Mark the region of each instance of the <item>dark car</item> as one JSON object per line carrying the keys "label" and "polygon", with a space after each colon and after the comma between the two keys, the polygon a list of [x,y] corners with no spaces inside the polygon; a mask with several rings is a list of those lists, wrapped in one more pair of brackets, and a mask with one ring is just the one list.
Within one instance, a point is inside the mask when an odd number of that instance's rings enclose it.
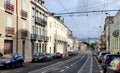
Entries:
{"label": "dark car", "polygon": [[111,61],[110,66],[107,67],[107,73],[120,73],[120,58],[115,58],[115,59]]}
{"label": "dark car", "polygon": [[32,62],[42,62],[47,61],[47,57],[45,53],[35,53],[37,54],[33,55]]}
{"label": "dark car", "polygon": [[104,56],[111,53],[107,52],[101,52],[98,57],[99,58],[97,58],[99,63],[102,63],[103,59],[104,61]]}
{"label": "dark car", "polygon": [[7,68],[13,68],[17,66],[24,66],[24,60],[22,55],[18,54],[9,55],[5,54],[7,55],[2,55],[4,56],[0,58],[0,67]]}
{"label": "dark car", "polygon": [[58,52],[54,54],[56,55],[53,56],[54,59],[58,59],[62,58],[62,54]]}
{"label": "dark car", "polygon": [[68,56],[73,56],[75,54],[71,51],[69,51],[68,54]]}
{"label": "dark car", "polygon": [[45,54],[47,55],[47,59],[48,61],[53,60],[53,55],[49,53]]}
{"label": "dark car", "polygon": [[108,54],[104,56],[104,59],[102,63],[103,73],[106,73],[107,71],[107,67],[110,66],[110,62],[114,59],[116,58],[120,58],[120,55],[118,54]]}

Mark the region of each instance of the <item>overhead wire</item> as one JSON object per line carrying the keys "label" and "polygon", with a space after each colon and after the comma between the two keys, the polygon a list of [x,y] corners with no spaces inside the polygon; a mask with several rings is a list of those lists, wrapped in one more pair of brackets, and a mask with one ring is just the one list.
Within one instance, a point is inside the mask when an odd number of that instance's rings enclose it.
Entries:
{"label": "overhead wire", "polygon": [[[80,28],[79,27],[72,16],[72,14],[69,14],[69,16],[70,16],[72,21],[77,27],[80,32]],[[57,0],[59,3],[67,13],[69,13],[61,2],[60,0]],[[82,34],[81,34],[82,36],[84,35]]]}

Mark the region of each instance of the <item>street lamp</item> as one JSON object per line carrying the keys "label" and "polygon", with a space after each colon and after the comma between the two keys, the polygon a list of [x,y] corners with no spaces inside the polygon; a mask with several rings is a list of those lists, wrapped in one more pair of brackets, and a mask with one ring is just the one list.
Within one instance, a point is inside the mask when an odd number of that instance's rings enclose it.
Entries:
{"label": "street lamp", "polygon": [[102,34],[102,26],[99,26],[100,30],[100,37]]}
{"label": "street lamp", "polygon": [[108,13],[104,13],[108,15],[108,38],[107,36],[108,40],[108,52],[110,48],[110,14]]}

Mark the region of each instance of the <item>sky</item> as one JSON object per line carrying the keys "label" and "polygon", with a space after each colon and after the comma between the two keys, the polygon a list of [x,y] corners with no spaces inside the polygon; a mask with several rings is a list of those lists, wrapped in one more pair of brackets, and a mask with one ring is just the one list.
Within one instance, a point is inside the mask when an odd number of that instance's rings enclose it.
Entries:
{"label": "sky", "polygon": [[[64,15],[62,14],[57,16],[62,16],[63,19],[64,17],[65,25],[69,28],[71,29],[69,30],[72,30],[74,36],[78,37],[79,38],[85,38],[92,37],[90,38],[99,37],[101,35],[101,31],[103,31],[104,25],[105,17],[109,15],[105,14],[105,13],[109,13],[112,17],[113,16],[115,15],[117,11],[113,11],[115,12],[100,12],[94,13],[96,12],[90,13],[86,13],[72,14],[68,14]],[[116,10],[120,9],[120,0],[44,0],[45,2],[45,6],[48,10],[49,12],[57,14],[61,13],[80,12],[89,11],[106,10]],[[102,27],[99,27],[100,26]]]}

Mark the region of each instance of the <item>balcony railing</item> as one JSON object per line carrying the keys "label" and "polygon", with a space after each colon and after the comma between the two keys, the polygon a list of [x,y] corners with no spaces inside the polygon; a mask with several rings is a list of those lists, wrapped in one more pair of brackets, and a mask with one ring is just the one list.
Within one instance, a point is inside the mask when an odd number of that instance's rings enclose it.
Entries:
{"label": "balcony railing", "polygon": [[57,35],[54,36],[56,41],[60,41],[67,42],[67,38],[64,37],[60,35],[55,34]]}
{"label": "balcony railing", "polygon": [[42,26],[46,26],[47,25],[47,21],[46,21],[43,19],[39,17],[36,17],[35,20],[35,22]]}
{"label": "balcony railing", "polygon": [[23,10],[21,10],[21,18],[26,19],[27,19],[27,12]]}
{"label": "balcony railing", "polygon": [[26,38],[28,34],[26,30],[22,30],[21,32],[21,36],[22,38]]}
{"label": "balcony railing", "polygon": [[14,34],[14,28],[10,27],[6,27],[5,30],[5,35],[8,36],[13,36]]}
{"label": "balcony railing", "polygon": [[6,2],[5,1],[4,8],[5,6],[5,11],[9,13],[13,13],[14,11],[14,5],[10,3]]}

